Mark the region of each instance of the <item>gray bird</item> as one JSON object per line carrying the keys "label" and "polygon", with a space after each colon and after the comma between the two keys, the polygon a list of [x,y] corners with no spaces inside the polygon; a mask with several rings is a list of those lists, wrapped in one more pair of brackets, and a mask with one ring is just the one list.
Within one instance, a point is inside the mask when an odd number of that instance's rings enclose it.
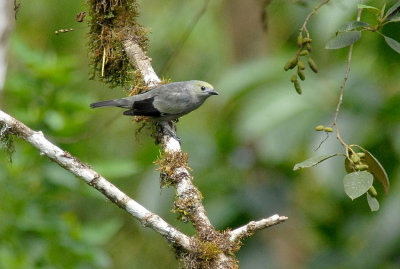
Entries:
{"label": "gray bird", "polygon": [[206,99],[212,95],[218,95],[219,93],[214,90],[213,86],[206,82],[195,80],[190,81],[169,83],[155,88],[140,94],[124,98],[104,101],[93,103],[89,106],[92,108],[103,107],[119,107],[129,109],[123,112],[124,115],[139,116],[147,116],[156,121],[163,121],[174,120],[196,109],[203,104]]}

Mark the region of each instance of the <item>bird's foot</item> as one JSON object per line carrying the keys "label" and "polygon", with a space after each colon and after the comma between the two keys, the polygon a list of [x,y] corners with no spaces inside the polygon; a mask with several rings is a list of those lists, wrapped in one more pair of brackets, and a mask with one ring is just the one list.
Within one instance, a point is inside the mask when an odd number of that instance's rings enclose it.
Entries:
{"label": "bird's foot", "polygon": [[180,145],[181,143],[181,139],[177,136],[176,131],[177,130],[174,130],[173,126],[170,125],[169,122],[160,122],[160,126],[162,127],[162,131],[164,135],[167,135],[173,138],[179,142]]}
{"label": "bird's foot", "polygon": [[175,132],[170,132],[172,131],[168,130],[167,131],[171,137],[178,141],[181,146],[181,141],[180,137],[177,136]]}

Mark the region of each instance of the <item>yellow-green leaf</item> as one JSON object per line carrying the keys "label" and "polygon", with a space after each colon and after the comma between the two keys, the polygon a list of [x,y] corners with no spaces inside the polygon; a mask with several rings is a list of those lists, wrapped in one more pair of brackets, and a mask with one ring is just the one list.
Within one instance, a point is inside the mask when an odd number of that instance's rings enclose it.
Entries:
{"label": "yellow-green leaf", "polygon": [[380,10],[378,8],[371,6],[362,4],[358,4],[358,8],[367,9],[368,9],[374,13],[376,14],[380,13]]}

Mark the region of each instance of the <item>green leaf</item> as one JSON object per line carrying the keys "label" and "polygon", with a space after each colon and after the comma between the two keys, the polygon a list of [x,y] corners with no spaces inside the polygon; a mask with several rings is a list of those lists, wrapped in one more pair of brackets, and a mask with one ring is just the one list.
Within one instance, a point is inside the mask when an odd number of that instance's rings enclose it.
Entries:
{"label": "green leaf", "polygon": [[325,48],[328,49],[338,49],[346,47],[358,41],[361,37],[361,32],[359,31],[354,31],[350,32],[346,32],[338,34],[335,38],[331,39],[326,45]]}
{"label": "green leaf", "polygon": [[358,4],[358,8],[360,9],[360,8],[364,9],[368,9],[372,12],[376,14],[377,14],[381,11],[379,9],[375,7],[362,4]]}
{"label": "green leaf", "polygon": [[299,169],[312,167],[332,157],[340,155],[338,154],[329,154],[331,155],[326,155],[315,157],[310,158],[302,162],[296,164],[293,169],[295,171],[299,170]]}
{"label": "green leaf", "polygon": [[368,169],[373,175],[382,185],[386,194],[388,194],[389,190],[389,186],[390,186],[388,177],[385,170],[381,164],[379,162],[371,153],[366,150],[364,150],[365,154],[365,158],[364,161],[369,167]]}
{"label": "green leaf", "polygon": [[342,25],[338,30],[340,32],[352,31],[353,30],[358,28],[365,27],[369,26],[369,24],[365,22],[359,21],[351,21],[353,22],[348,22]]}
{"label": "green leaf", "polygon": [[375,197],[371,196],[367,191],[367,198],[368,204],[372,212],[380,210],[379,209],[379,204],[378,200]]}
{"label": "green leaf", "polygon": [[384,13],[386,8],[386,2],[385,2],[382,7],[381,10],[379,18],[383,18],[384,17]]}
{"label": "green leaf", "polygon": [[389,21],[392,21],[393,16],[396,17],[399,15],[400,9],[400,0],[398,1],[390,8],[389,8],[387,12],[386,11],[385,19]]}
{"label": "green leaf", "polygon": [[387,20],[387,21],[392,22],[396,22],[400,21],[400,12],[398,12],[395,14],[390,16]]}
{"label": "green leaf", "polygon": [[366,171],[358,171],[346,175],[343,179],[344,189],[346,194],[353,200],[366,193],[373,183],[373,175],[370,173]]}
{"label": "green leaf", "polygon": [[387,44],[394,50],[399,53],[400,53],[400,43],[397,41],[389,37],[385,36],[384,37],[384,38]]}

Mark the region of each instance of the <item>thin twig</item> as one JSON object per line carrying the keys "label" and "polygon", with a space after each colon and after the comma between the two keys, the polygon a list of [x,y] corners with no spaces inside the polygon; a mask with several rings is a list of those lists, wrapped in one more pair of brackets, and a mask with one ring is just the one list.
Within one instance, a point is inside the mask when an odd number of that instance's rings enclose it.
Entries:
{"label": "thin twig", "polygon": [[[307,24],[312,16],[316,14],[320,8],[329,2],[331,0],[326,0],[324,1],[323,1],[312,10],[307,16],[302,26],[299,30],[300,34],[304,31],[306,32],[306,37],[309,38],[311,37],[307,28]],[[315,150],[316,152],[329,137],[328,133],[327,132],[326,138],[320,142],[320,143],[316,149]],[[296,53],[296,57],[298,58],[301,51],[301,49],[299,49]]]}
{"label": "thin twig", "polygon": [[[347,61],[346,69],[343,81],[340,87],[340,91],[339,100],[336,109],[335,114],[334,121],[332,125],[336,127],[336,136],[339,141],[346,149],[346,156],[348,156],[348,151],[349,147],[348,146],[341,137],[337,121],[340,109],[343,102],[344,90],[349,74],[351,65],[351,61],[354,44],[351,44],[349,50]],[[358,11],[357,17],[357,21],[360,21],[362,11],[361,7]],[[360,3],[362,3],[362,0],[360,0]]]}
{"label": "thin twig", "polygon": [[314,151],[317,151],[324,143],[329,137],[329,133],[328,132],[324,132],[326,133],[326,136],[320,143]]}
{"label": "thin twig", "polygon": [[308,38],[310,37],[309,32],[307,28],[307,24],[310,19],[313,15],[317,13],[317,12],[323,5],[327,4],[330,0],[326,0],[322,2],[317,6],[313,9],[313,11],[308,14],[302,26],[299,31],[301,32],[304,31],[306,32],[306,37]]}
{"label": "thin twig", "polygon": [[17,0],[14,0],[14,14],[15,12],[14,17],[16,21],[17,19],[17,14],[22,3],[17,3]]}

